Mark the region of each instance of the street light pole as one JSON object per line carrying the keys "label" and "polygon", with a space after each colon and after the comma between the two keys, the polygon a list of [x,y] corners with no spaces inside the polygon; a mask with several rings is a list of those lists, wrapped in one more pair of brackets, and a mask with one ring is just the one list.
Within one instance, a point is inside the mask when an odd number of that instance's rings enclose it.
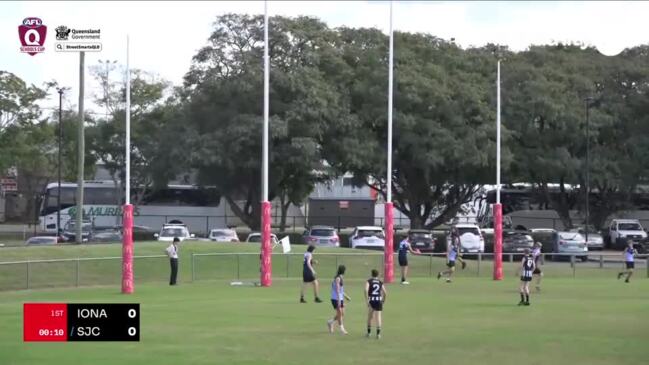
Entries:
{"label": "street light pole", "polygon": [[62,150],[61,151],[62,145],[63,130],[62,125],[62,98],[64,90],[62,87],[57,89],[59,96],[59,106],[58,145],[58,161],[57,165],[58,171],[57,197],[57,238],[61,231],[61,172]]}
{"label": "street light pole", "polygon": [[592,97],[588,97],[585,99],[586,125],[586,173],[585,171],[586,179],[586,188],[585,197],[586,201],[585,210],[585,238],[587,245],[589,241],[589,203],[590,181],[590,138],[589,127],[590,121],[589,111],[591,103],[593,99]]}

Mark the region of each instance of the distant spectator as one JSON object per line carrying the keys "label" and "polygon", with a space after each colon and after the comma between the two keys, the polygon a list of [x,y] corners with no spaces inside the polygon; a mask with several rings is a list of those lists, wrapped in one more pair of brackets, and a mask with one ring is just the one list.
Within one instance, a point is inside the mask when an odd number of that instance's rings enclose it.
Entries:
{"label": "distant spectator", "polygon": [[170,264],[171,272],[169,285],[177,285],[178,261],[178,244],[181,240],[177,237],[174,237],[172,244],[168,248],[167,246],[166,252],[170,260]]}

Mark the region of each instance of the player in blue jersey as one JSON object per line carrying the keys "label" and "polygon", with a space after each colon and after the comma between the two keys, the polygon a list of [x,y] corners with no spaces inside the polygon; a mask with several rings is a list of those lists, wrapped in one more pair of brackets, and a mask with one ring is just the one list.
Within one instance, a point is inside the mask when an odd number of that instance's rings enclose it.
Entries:
{"label": "player in blue jersey", "polygon": [[338,268],[337,273],[331,285],[331,302],[335,312],[334,318],[327,321],[328,331],[333,334],[335,324],[337,323],[342,334],[347,334],[347,331],[345,330],[343,321],[344,317],[344,299],[351,301],[351,298],[345,294],[343,278],[346,269],[344,265],[340,265]]}
{"label": "player in blue jersey", "polygon": [[447,250],[446,256],[447,260],[447,270],[443,271],[444,272],[439,272],[437,277],[439,280],[442,276],[446,276],[446,282],[449,283],[452,281],[452,277],[455,271],[456,261],[460,261],[464,267],[466,266],[464,262],[461,258],[459,254],[460,249],[458,244],[453,240],[449,244]]}
{"label": "player in blue jersey", "polygon": [[371,278],[366,281],[364,295],[365,293],[365,299],[368,305],[367,332],[366,336],[370,338],[372,322],[374,319],[376,323],[376,338],[380,340],[382,325],[382,317],[381,315],[383,307],[387,294],[385,287],[382,281],[378,278],[379,274],[378,270],[374,269],[371,272]]}
{"label": "player in blue jersey", "polygon": [[638,253],[633,244],[633,240],[628,240],[627,245],[623,253],[625,264],[626,270],[619,273],[618,276],[618,280],[624,275],[626,275],[625,283],[629,283],[634,270],[635,264],[635,257]]}
{"label": "player in blue jersey", "polygon": [[529,297],[530,293],[529,289],[529,285],[532,280],[533,273],[535,268],[534,260],[528,248],[525,249],[525,254],[521,262],[520,273],[521,273],[519,290],[521,299],[518,305],[530,306]]}
{"label": "player in blue jersey", "polygon": [[543,275],[540,265],[542,261],[542,243],[536,242],[532,251],[532,256],[534,261],[535,267],[533,272],[533,276],[536,276],[536,291],[539,292],[541,291],[541,282]]}
{"label": "player in blue jersey", "polygon": [[307,249],[307,251],[304,255],[303,266],[303,283],[301,288],[300,299],[300,303],[306,303],[306,300],[304,298],[304,293],[307,285],[312,284],[314,289],[315,302],[320,303],[322,302],[319,296],[319,283],[317,279],[315,270],[313,266],[316,262],[313,258],[313,251],[315,250],[315,246],[310,245]]}
{"label": "player in blue jersey", "polygon": [[414,250],[411,246],[408,237],[405,237],[400,243],[398,249],[398,261],[401,268],[401,284],[407,285],[410,283],[407,281],[408,269],[408,253],[416,254],[420,253],[418,250]]}

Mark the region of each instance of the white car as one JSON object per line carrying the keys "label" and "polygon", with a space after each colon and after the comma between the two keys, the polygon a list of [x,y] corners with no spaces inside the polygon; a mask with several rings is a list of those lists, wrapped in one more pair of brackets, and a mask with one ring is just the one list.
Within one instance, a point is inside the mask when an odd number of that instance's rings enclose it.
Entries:
{"label": "white car", "polygon": [[[260,243],[262,238],[260,233],[250,233],[247,238],[245,242],[252,243]],[[277,237],[274,233],[271,233],[271,244],[276,245],[280,242],[279,241]]]}
{"label": "white car", "polygon": [[635,219],[615,219],[611,221],[608,234],[612,248],[622,248],[626,246],[626,241],[630,240],[637,242],[647,238],[647,232],[645,232],[639,221]]}
{"label": "white car", "polygon": [[385,246],[385,235],[382,227],[374,226],[360,226],[355,228],[349,239],[349,246],[352,248],[374,248],[383,249]]}
{"label": "white car", "polygon": [[[463,253],[483,253],[485,248],[485,242],[481,230],[478,225],[465,223],[466,224],[456,224],[451,227],[458,231],[460,242],[460,248]],[[447,244],[451,242],[451,233],[450,230],[447,236]]]}
{"label": "white car", "polygon": [[212,241],[225,242],[239,242],[239,239],[235,230],[229,229],[211,229],[210,233],[208,238]]}
{"label": "white car", "polygon": [[176,236],[181,242],[187,239],[196,237],[195,235],[190,233],[186,225],[182,224],[164,224],[159,234],[155,234],[154,237],[159,241],[171,242]]}

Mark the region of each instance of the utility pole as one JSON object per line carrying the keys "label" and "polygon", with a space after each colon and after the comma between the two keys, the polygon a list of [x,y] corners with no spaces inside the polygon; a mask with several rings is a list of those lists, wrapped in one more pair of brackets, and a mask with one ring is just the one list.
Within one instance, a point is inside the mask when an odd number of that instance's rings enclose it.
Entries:
{"label": "utility pole", "polygon": [[82,243],[83,205],[84,201],[84,182],[85,146],[84,123],[84,84],[85,78],[84,72],[85,52],[80,52],[79,81],[79,112],[78,135],[78,168],[77,195],[76,193],[77,203],[76,220],[75,229],[76,227],[75,237],[77,243]]}
{"label": "utility pole", "polygon": [[62,124],[62,98],[64,90],[62,87],[57,89],[59,96],[59,110],[58,143],[58,161],[57,165],[58,170],[57,199],[57,237],[60,236],[61,228],[61,178],[62,144],[63,131]]}

